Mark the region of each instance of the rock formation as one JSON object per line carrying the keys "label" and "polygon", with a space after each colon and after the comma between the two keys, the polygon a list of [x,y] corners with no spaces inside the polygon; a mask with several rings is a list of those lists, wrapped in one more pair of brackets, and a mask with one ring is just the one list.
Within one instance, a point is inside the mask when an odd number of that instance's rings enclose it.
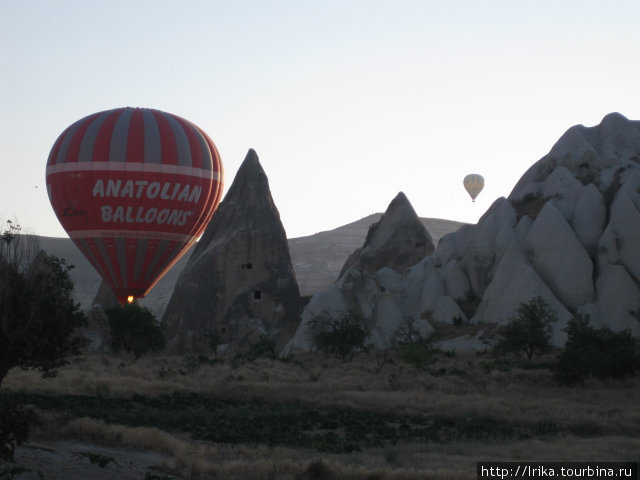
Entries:
{"label": "rock formation", "polygon": [[107,352],[111,351],[111,337],[109,320],[103,308],[95,304],[86,314],[87,320],[87,325],[82,329],[81,333],[88,341],[84,348],[86,352]]}
{"label": "rock formation", "polygon": [[92,303],[92,309],[99,309],[103,311],[103,312],[112,307],[118,306],[119,303],[113,292],[109,286],[106,282],[102,281],[98,290]]}
{"label": "rock formation", "polygon": [[[518,305],[537,295],[542,296],[560,317],[554,329],[554,342],[560,346],[566,337],[563,329],[571,315],[578,313],[589,314],[594,325],[606,325],[615,330],[629,328],[635,336],[640,336],[640,322],[636,319],[640,306],[640,212],[640,124],[615,113],[606,116],[599,126],[588,128],[580,125],[570,128],[546,155],[526,171],[507,199],[499,198],[476,225],[465,227],[443,239],[432,259],[441,275],[446,265],[458,262],[471,286],[471,323],[501,323],[513,314]],[[433,307],[424,302],[414,315],[433,315]],[[417,279],[426,285],[430,280],[428,275]],[[464,288],[464,278],[457,282],[460,291]],[[454,297],[459,304],[465,301]]]}
{"label": "rock formation", "polygon": [[342,277],[347,271],[355,266],[361,271],[371,275],[383,267],[387,267],[401,273],[435,250],[432,239],[417,215],[404,193],[400,192],[392,201],[380,221],[371,225],[362,248],[357,249],[346,261],[339,276]]}
{"label": "rock formation", "polygon": [[277,348],[281,348],[290,338],[298,325],[300,312],[299,292],[288,249],[286,235],[270,192],[267,178],[254,151],[250,149],[229,190],[179,277],[163,317],[169,349],[175,353],[209,351],[206,342],[206,334],[215,334],[220,338],[221,350],[230,353],[247,351],[263,334],[277,342]]}
{"label": "rock formation", "polygon": [[[381,346],[391,337],[376,331],[379,311],[385,313],[385,331],[392,330],[402,323],[412,323],[426,335],[440,324],[458,321],[480,324],[501,324],[514,314],[519,304],[539,295],[545,299],[558,316],[553,338],[555,345],[562,345],[566,337],[564,330],[567,321],[573,314],[589,314],[595,326],[607,326],[616,331],[629,329],[636,338],[640,333],[640,124],[615,113],[606,116],[598,126],[588,128],[581,125],[570,128],[546,155],[525,172],[508,197],[497,199],[476,225],[466,225],[442,238],[435,252],[423,258],[402,274],[384,269],[372,273],[380,264],[372,264],[365,275],[363,270],[348,268],[332,289],[315,294],[303,314],[303,321],[289,348],[309,349],[309,331],[304,321],[331,304],[333,311],[346,308],[364,314]],[[446,348],[484,348],[482,342],[469,337],[445,343]],[[390,249],[386,258],[395,257]],[[388,297],[394,300],[391,308]]]}
{"label": "rock formation", "polygon": [[[313,235],[288,239],[289,248],[300,291],[302,296],[309,296],[328,288],[337,280],[347,259],[357,249],[361,248],[365,240],[370,226],[381,219],[383,213],[375,213],[356,221],[331,230],[320,232]],[[457,230],[464,224],[460,222],[434,218],[420,218],[436,246],[443,236]]]}
{"label": "rock formation", "polygon": [[[403,275],[409,267],[434,251],[433,241],[405,195],[401,191],[393,200],[379,221],[370,226],[364,245],[353,253],[346,261],[339,278],[332,287],[313,296],[303,314],[301,324],[295,336],[285,348],[284,353],[294,350],[306,350],[310,349],[311,327],[309,322],[323,312],[333,315],[348,311],[357,316],[372,332],[370,340],[374,346],[383,348],[392,343],[406,319],[402,297],[403,293]],[[410,319],[414,328],[425,334],[430,333],[430,327],[419,320]]]}

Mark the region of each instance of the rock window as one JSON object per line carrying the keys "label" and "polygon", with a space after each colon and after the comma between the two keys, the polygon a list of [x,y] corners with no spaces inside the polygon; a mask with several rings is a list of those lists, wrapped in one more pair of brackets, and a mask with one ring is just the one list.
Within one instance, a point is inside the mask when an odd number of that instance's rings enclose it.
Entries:
{"label": "rock window", "polygon": [[252,269],[252,263],[244,263],[246,264],[242,264],[241,267],[243,269],[248,270]]}
{"label": "rock window", "polygon": [[255,301],[260,301],[261,299],[261,291],[259,290],[255,290],[257,291],[254,291],[253,297]]}

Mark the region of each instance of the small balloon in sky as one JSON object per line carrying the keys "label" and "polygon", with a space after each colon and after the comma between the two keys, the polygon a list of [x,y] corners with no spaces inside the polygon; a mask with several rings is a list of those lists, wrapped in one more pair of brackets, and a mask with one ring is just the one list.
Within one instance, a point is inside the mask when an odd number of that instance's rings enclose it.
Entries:
{"label": "small balloon in sky", "polygon": [[127,299],[143,297],[191,246],[206,228],[221,198],[223,186],[223,171],[219,154],[212,140],[200,128],[181,117],[154,109],[126,107],[95,113],[72,124],[56,140],[49,155],[46,170],[46,185],[51,204],[60,222],[74,242],[110,287],[120,303],[125,303]]}
{"label": "small balloon in sky", "polygon": [[474,203],[476,198],[484,187],[484,179],[481,175],[477,174],[470,174],[465,176],[463,182],[464,187],[468,193],[471,197]]}

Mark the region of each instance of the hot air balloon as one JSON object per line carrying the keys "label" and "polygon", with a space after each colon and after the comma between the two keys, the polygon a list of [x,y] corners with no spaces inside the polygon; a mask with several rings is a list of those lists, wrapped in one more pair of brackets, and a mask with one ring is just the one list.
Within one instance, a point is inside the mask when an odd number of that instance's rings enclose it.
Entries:
{"label": "hot air balloon", "polygon": [[56,140],[49,154],[46,171],[46,185],[53,210],[70,237],[111,288],[120,303],[146,295],[164,274],[191,246],[203,232],[220,200],[223,186],[222,165],[215,144],[201,129],[183,118],[154,109],[126,107],[95,113],[72,124]]}
{"label": "hot air balloon", "polygon": [[484,179],[481,175],[477,174],[470,174],[465,176],[463,182],[464,187],[471,197],[473,202],[482,190],[484,186]]}

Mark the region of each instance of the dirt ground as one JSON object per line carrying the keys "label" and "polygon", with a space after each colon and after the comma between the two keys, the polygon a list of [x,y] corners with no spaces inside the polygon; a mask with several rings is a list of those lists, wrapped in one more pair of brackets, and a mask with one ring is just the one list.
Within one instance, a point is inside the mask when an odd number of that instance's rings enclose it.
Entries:
{"label": "dirt ground", "polygon": [[[73,441],[37,441],[17,448],[15,458],[16,464],[30,469],[31,472],[21,474],[18,478],[22,480],[38,480],[42,479],[51,480],[141,480],[148,476],[155,475],[159,478],[172,478],[166,471],[166,467],[170,465],[172,460],[169,456],[156,452],[131,449],[121,449],[111,448],[92,443]],[[96,458],[102,458],[110,461],[104,467],[90,460],[89,454],[94,454]]]}

